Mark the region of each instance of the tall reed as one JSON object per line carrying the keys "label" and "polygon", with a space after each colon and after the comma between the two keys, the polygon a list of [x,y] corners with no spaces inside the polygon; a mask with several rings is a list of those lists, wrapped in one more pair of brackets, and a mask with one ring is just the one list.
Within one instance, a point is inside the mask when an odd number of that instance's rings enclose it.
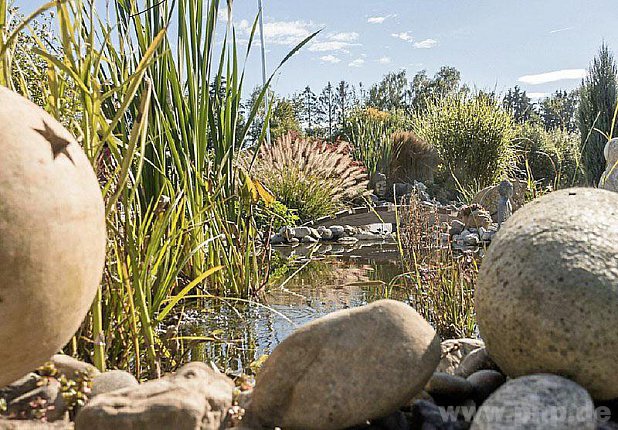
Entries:
{"label": "tall reed", "polygon": [[[9,29],[12,15],[5,0],[0,0],[0,83],[27,95],[28,89],[36,85],[43,95],[43,107],[61,121],[76,135],[100,179],[106,206],[109,244],[104,279],[90,314],[66,351],[94,362],[101,370],[107,366],[131,369],[139,376],[153,375],[176,365],[173,353],[160,335],[167,317],[189,296],[231,296],[249,299],[266,285],[268,250],[260,247],[253,213],[260,196],[249,171],[240,171],[235,162],[266,88],[259,93],[255,110],[242,116],[241,105],[244,71],[241,65],[249,54],[255,30],[254,24],[247,49],[241,62],[231,19],[222,31],[217,32],[219,1],[202,2],[179,0],[173,2],[112,0],[104,13],[99,13],[91,0],[51,1]],[[36,42],[32,53],[45,61],[45,79],[29,83],[14,65],[17,37],[25,32]],[[57,34],[48,37],[29,30],[36,17],[53,9],[57,18]],[[307,38],[285,58],[284,62],[307,42]],[[216,44],[218,33],[225,39],[220,47]],[[227,6],[231,16],[231,0]]]}

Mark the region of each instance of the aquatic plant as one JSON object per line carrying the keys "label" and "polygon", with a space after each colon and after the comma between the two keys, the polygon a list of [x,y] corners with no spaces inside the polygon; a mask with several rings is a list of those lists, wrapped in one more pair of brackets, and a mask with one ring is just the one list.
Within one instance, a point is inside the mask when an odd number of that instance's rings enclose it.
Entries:
{"label": "aquatic plant", "polygon": [[449,245],[441,244],[441,234],[443,230],[439,216],[434,209],[421,204],[419,199],[414,194],[410,199],[409,207],[400,215],[404,226],[399,233],[401,263],[404,273],[401,278],[410,292],[412,302],[416,310],[434,326],[443,339],[474,336],[476,324],[474,306],[474,291],[478,275],[480,260],[478,256],[470,253],[456,254]]}

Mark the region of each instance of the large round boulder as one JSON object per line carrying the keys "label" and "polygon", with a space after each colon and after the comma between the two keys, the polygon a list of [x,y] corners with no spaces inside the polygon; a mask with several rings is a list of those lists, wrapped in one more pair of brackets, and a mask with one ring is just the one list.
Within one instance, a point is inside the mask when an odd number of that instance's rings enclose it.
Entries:
{"label": "large round boulder", "polygon": [[97,180],[89,162],[79,145],[65,128],[40,108],[8,89],[0,86],[0,356],[0,386],[10,383],[43,363],[68,342],[81,323],[89,308],[101,278],[105,252],[105,226],[104,205]]}
{"label": "large round boulder", "polygon": [[516,212],[500,230],[488,251],[481,268],[475,297],[478,325],[490,356],[507,375],[514,377],[535,373],[553,373],[568,377],[586,388],[596,400],[618,398],[618,374],[615,363],[618,355],[618,203],[618,194],[598,189],[573,188],[555,192],[535,200]]}
{"label": "large round boulder", "polygon": [[387,416],[409,401],[422,390],[440,361],[440,341],[433,328],[410,306],[393,300],[380,300],[369,305],[349,310],[340,310],[301,327],[279,345],[265,363],[258,376],[249,409],[249,417],[257,421],[256,426],[324,430],[345,428],[365,423],[369,419]]}
{"label": "large round boulder", "polygon": [[594,404],[590,396],[584,388],[569,380],[555,375],[543,374],[522,377],[509,381],[491,395],[483,404],[475,415],[471,430],[490,430],[499,429],[522,430],[592,430],[596,429]]}

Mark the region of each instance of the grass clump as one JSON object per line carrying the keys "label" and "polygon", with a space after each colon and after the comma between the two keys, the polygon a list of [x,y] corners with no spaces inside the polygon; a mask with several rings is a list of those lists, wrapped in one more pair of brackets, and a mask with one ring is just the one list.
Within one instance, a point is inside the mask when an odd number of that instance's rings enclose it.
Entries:
{"label": "grass clump", "polygon": [[323,141],[307,138],[300,138],[292,134],[287,134],[269,145],[264,143],[258,151],[254,164],[251,169],[252,174],[268,188],[285,207],[297,209],[300,221],[307,221],[333,213],[349,202],[368,193],[368,180],[366,171],[362,164],[354,160],[350,154],[349,143],[339,142],[332,144]]}

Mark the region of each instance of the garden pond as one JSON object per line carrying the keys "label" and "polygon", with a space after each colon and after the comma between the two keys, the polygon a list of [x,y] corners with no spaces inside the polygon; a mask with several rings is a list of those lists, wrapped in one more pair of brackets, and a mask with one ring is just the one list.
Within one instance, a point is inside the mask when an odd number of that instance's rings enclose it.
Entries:
{"label": "garden pond", "polygon": [[337,310],[360,306],[379,299],[388,298],[409,302],[410,298],[400,281],[402,273],[397,244],[390,242],[374,242],[350,247],[331,245],[320,245],[310,248],[301,246],[278,248],[278,252],[290,262],[287,271],[278,284],[271,287],[259,303],[251,303],[239,306],[238,301],[219,300],[208,303],[205,309],[192,309],[184,313],[183,335],[213,337],[214,341],[200,342],[198,338],[190,349],[190,359],[214,363],[229,372],[241,372],[264,355],[269,353],[297,327]]}

